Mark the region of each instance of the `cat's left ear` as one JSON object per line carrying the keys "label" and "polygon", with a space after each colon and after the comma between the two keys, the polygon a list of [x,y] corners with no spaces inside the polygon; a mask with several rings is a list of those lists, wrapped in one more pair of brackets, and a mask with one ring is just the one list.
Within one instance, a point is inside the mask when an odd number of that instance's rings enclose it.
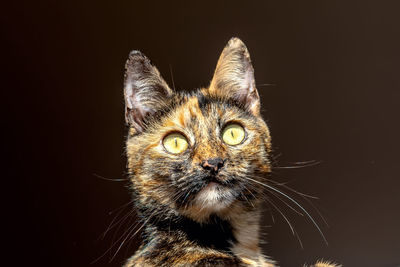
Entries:
{"label": "cat's left ear", "polygon": [[260,114],[260,99],[255,85],[254,72],[249,53],[244,43],[238,38],[232,38],[225,47],[222,52],[218,61],[209,89],[208,88],[210,94],[220,96],[226,98],[232,98],[244,105],[251,113],[257,116]]}

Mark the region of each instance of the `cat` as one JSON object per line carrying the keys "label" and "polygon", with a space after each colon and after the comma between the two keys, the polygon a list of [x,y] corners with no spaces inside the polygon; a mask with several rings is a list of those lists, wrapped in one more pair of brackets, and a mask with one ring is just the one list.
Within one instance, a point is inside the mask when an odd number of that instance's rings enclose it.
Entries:
{"label": "cat", "polygon": [[[125,118],[129,128],[126,145],[128,175],[132,184],[136,206],[143,229],[143,243],[132,257],[127,260],[124,267],[143,266],[261,266],[270,267],[277,266],[274,260],[263,255],[260,248],[260,220],[264,178],[271,170],[270,156],[271,150],[271,139],[268,127],[260,113],[260,98],[255,84],[254,73],[249,53],[244,43],[239,38],[232,38],[225,47],[219,59],[210,86],[191,92],[176,92],[170,88],[150,60],[139,51],[132,51],[127,59],[124,85],[125,107]],[[320,267],[337,266],[327,262],[319,262],[312,266]]]}

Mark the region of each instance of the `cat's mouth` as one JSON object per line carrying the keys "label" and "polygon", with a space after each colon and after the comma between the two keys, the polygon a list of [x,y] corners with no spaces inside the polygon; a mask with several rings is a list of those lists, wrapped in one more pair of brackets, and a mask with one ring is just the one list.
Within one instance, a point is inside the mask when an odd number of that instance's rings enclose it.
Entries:
{"label": "cat's mouth", "polygon": [[220,185],[225,186],[227,185],[225,181],[224,183],[224,180],[219,177],[215,176],[208,176],[207,178],[206,176],[207,186],[209,186],[211,184],[216,184]]}
{"label": "cat's mouth", "polygon": [[206,182],[206,186],[211,185],[209,184],[214,184],[226,187],[230,187],[234,185],[235,183],[235,181],[226,177],[219,175],[210,175],[205,178]]}

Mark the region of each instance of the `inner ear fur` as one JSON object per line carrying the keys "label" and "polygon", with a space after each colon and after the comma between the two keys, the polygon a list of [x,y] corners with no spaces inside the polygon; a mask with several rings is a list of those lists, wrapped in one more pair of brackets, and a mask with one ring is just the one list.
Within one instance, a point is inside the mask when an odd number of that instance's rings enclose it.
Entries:
{"label": "inner ear fur", "polygon": [[130,54],[125,66],[124,88],[125,104],[125,117],[127,124],[133,127],[138,132],[143,131],[145,117],[154,113],[164,105],[167,98],[172,96],[173,92],[162,77],[156,67],[152,65],[149,59],[139,51],[133,50]]}
{"label": "inner ear fur", "polygon": [[252,113],[255,115],[259,115],[260,111],[260,102],[259,95],[255,86],[254,71],[248,50],[244,43],[238,38],[233,38],[227,43],[220,56],[212,80],[208,89],[210,94],[220,96],[226,98],[232,98],[241,103]]}

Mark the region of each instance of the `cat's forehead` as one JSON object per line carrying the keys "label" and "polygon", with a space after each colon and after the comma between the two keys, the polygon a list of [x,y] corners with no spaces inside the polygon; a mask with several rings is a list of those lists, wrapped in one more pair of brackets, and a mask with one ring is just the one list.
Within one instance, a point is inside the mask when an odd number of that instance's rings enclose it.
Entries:
{"label": "cat's forehead", "polygon": [[188,94],[180,97],[180,104],[175,106],[175,108],[164,121],[164,126],[170,126],[175,125],[187,128],[196,127],[200,127],[204,128],[221,126],[228,121],[245,119],[250,116],[238,105],[225,99],[221,99],[213,97],[199,90],[197,93]]}

